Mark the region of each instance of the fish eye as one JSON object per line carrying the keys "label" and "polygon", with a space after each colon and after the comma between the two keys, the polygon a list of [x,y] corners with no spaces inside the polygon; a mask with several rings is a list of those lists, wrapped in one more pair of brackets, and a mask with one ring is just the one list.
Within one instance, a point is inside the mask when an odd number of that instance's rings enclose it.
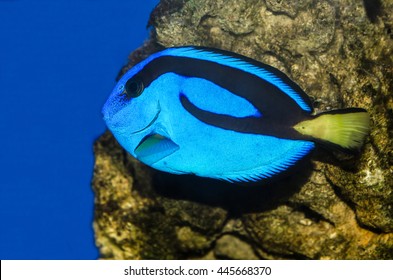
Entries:
{"label": "fish eye", "polygon": [[129,98],[135,98],[141,95],[144,89],[144,86],[142,81],[138,79],[134,78],[132,78],[128,80],[125,85],[125,89],[123,93],[124,94]]}

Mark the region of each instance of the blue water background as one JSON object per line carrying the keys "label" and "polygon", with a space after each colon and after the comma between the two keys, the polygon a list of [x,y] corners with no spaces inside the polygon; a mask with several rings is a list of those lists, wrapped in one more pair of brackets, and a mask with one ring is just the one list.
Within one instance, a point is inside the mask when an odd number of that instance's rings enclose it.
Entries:
{"label": "blue water background", "polygon": [[94,234],[92,228],[94,199],[91,184],[94,161],[92,147],[94,140],[106,130],[100,110],[115,83],[115,79],[129,52],[138,47],[148,35],[146,28],[149,14],[159,0],[124,0],[120,1],[102,0],[67,0],[47,1],[9,0],[0,2],[0,195],[0,259],[94,259],[98,257],[98,251],[94,243]]}

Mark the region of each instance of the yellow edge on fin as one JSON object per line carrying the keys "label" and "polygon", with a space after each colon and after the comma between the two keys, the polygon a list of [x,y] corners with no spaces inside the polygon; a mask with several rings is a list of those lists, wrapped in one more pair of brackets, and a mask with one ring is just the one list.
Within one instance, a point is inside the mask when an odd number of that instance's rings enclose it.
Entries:
{"label": "yellow edge on fin", "polygon": [[366,136],[369,132],[369,114],[365,112],[334,113],[332,110],[332,113],[326,113],[315,117],[315,118],[301,122],[294,126],[295,130],[304,135],[313,137],[313,138],[329,142],[340,146],[347,149],[359,149],[362,145]]}

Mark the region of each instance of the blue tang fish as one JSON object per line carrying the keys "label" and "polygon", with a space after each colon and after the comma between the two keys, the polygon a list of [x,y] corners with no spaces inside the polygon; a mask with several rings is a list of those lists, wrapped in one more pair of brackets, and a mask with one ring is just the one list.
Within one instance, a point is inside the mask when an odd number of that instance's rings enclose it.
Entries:
{"label": "blue tang fish", "polygon": [[313,150],[318,142],[349,151],[359,149],[369,130],[369,115],[364,109],[354,108],[335,110],[314,115],[311,101],[302,89],[276,68],[231,52],[208,48],[187,46],[171,48],[155,53],[125,73],[115,87],[103,108],[104,119],[108,127],[120,144],[133,156],[147,165],[159,170],[175,174],[189,174],[240,183],[267,181],[276,176],[284,174]]}

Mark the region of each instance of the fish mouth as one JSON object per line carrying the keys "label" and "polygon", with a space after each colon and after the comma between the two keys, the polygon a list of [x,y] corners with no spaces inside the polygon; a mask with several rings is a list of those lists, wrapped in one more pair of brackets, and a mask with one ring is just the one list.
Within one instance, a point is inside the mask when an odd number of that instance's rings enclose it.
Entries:
{"label": "fish mouth", "polygon": [[149,123],[148,125],[141,129],[133,132],[130,134],[135,134],[140,133],[146,130],[154,124],[158,118],[160,113],[161,113],[161,109],[159,101],[158,103],[157,110],[158,108],[157,112],[154,117]]}

